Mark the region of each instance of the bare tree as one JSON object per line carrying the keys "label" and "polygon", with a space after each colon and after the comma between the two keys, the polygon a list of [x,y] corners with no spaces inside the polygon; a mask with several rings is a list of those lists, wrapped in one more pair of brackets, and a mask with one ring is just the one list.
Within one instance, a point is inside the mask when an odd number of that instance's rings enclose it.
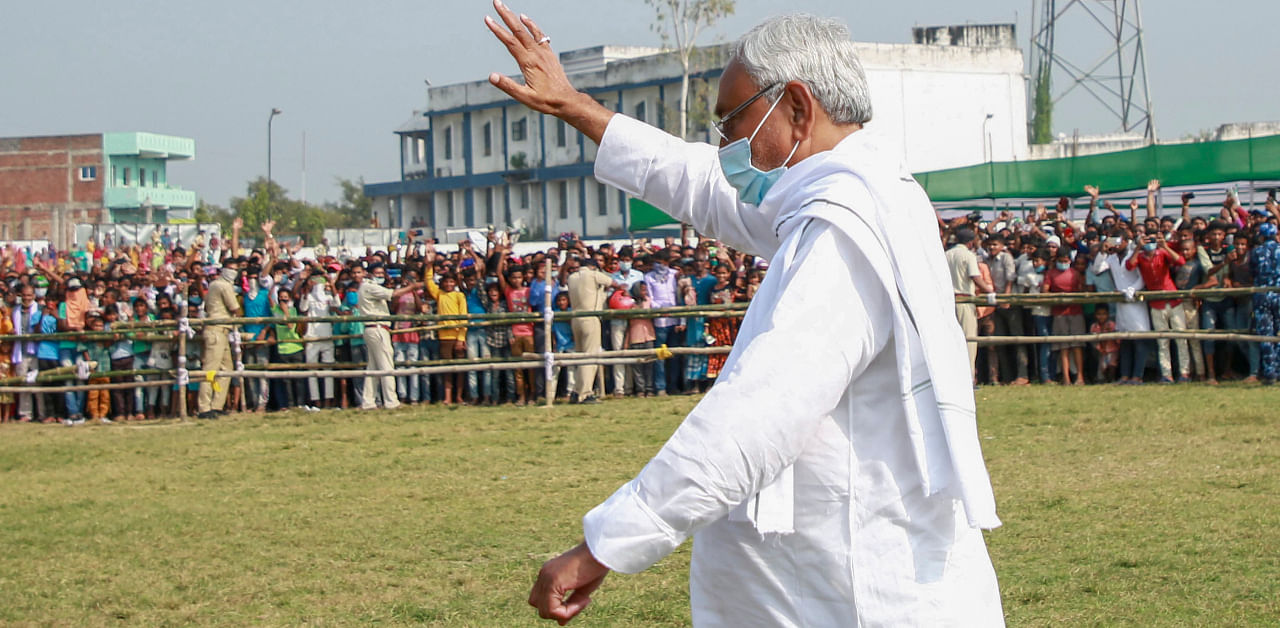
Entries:
{"label": "bare tree", "polygon": [[734,11],[736,0],[644,0],[656,11],[656,18],[651,28],[660,36],[664,48],[674,50],[682,67],[678,128],[680,137],[685,138],[688,130],[691,60],[696,48],[698,36],[707,28]]}

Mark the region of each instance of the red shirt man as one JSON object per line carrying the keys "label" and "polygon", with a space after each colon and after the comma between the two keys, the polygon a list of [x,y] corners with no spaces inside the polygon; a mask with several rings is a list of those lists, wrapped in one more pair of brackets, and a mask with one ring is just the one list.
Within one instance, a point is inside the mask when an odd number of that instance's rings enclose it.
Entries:
{"label": "red shirt man", "polygon": [[[1170,248],[1162,237],[1149,239],[1138,254],[1130,257],[1126,263],[1126,268],[1130,270],[1137,268],[1142,276],[1147,290],[1157,291],[1176,290],[1170,270],[1185,263],[1184,259]],[[1155,309],[1164,309],[1168,307],[1181,305],[1181,299],[1152,300],[1149,305]]]}

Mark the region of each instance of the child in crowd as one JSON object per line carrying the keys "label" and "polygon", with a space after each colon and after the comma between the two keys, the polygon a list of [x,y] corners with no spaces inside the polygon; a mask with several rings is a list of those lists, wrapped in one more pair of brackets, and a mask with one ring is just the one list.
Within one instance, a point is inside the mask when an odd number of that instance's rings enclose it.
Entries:
{"label": "child in crowd", "polygon": [[[140,387],[134,390],[134,419],[138,420],[155,418],[155,405],[159,389],[155,387],[146,388]],[[151,358],[152,348],[152,342],[135,339],[131,341],[132,347],[132,369],[139,369],[154,368]],[[139,297],[133,303],[133,321],[155,321],[146,298]],[[134,377],[134,382],[142,382],[145,378],[139,375]]]}
{"label": "child in crowd", "polygon": [[[574,343],[571,322],[567,320],[557,320],[553,323],[554,347],[556,353],[565,353],[574,351]],[[567,375],[564,387],[566,395],[557,395],[557,401],[565,401],[569,391],[576,391],[576,368],[566,368]],[[569,296],[568,292],[561,292],[554,298],[553,307],[554,311],[567,311],[571,309]],[[562,367],[557,365],[553,367],[551,384],[555,389],[546,391],[548,395],[558,392]]]}
{"label": "child in crowd", "polygon": [[[628,320],[628,325],[625,348],[630,349],[653,349],[656,338],[656,332],[652,318],[632,318]],[[653,362],[644,362],[636,365],[634,374],[635,384],[635,390],[638,397],[647,397],[655,394],[654,367]],[[631,293],[635,303],[632,309],[649,309],[653,307],[646,283],[642,281],[636,283],[632,286]]]}
{"label": "child in crowd", "polygon": [[[175,369],[175,342],[172,340],[154,341],[151,345],[150,359],[152,368],[163,370]],[[152,414],[157,417],[171,416],[170,409],[172,401],[172,390],[168,387],[154,387],[156,395],[152,402]],[[164,321],[172,321],[176,319],[176,312],[172,306],[167,306],[159,310],[159,320]]]}
{"label": "child in crowd", "polygon": [[[110,342],[109,363],[100,372],[111,370],[120,371],[127,371],[133,368],[133,344],[131,340],[122,337]],[[111,390],[111,407],[116,421],[122,421],[141,417],[132,413],[133,391],[121,388]],[[107,308],[102,314],[105,329],[110,331],[120,315],[118,309]],[[132,381],[132,377],[118,377],[113,378],[115,383],[123,383]]]}
{"label": "child in crowd", "polygon": [[[1120,344],[1117,339],[1096,342],[1093,346],[1097,354],[1097,383],[1108,383],[1114,381],[1119,359]],[[1090,333],[1095,334],[1116,332],[1115,322],[1111,320],[1109,308],[1100,305],[1094,312],[1095,319],[1090,328]]]}
{"label": "child in crowd", "polygon": [[[504,249],[500,254],[497,270],[497,276],[510,312],[530,312],[530,287],[524,283],[523,267],[508,268],[508,252]],[[534,327],[532,323],[517,323],[512,325],[512,336],[511,353],[512,357],[521,357],[524,353],[541,351],[541,347],[534,347]],[[517,405],[535,401],[537,396],[536,369],[522,369],[515,372],[515,379],[517,394]],[[546,391],[546,395],[553,395],[555,391]]]}
{"label": "child in crowd", "polygon": [[[187,397],[186,406],[189,409],[197,407],[198,395],[200,383],[199,375],[203,369],[203,343],[189,340],[186,344],[186,367],[191,375],[190,375],[185,393]],[[201,317],[201,306],[202,300],[197,294],[190,294],[187,299],[187,316],[192,319]],[[177,406],[178,400],[175,396],[172,412],[177,415]],[[175,383],[175,388],[179,395],[183,393]]]}
{"label": "child in crowd", "polygon": [[[502,390],[505,386],[505,398],[509,401],[515,402],[515,376],[513,370],[505,370],[494,374],[490,381],[490,390],[485,392],[486,399],[491,403],[501,403],[504,398]],[[488,327],[486,340],[492,358],[497,359],[510,357],[511,328],[507,325],[493,325]],[[495,282],[485,286],[487,313],[493,314],[506,313],[507,309],[500,286]],[[500,384],[499,379],[503,380]]]}
{"label": "child in crowd", "polygon": [[[721,264],[716,267],[715,273],[716,283],[712,286],[710,299],[711,305],[725,305],[733,303],[735,298],[732,280],[732,272],[727,264]],[[713,317],[708,324],[708,333],[712,340],[711,344],[715,346],[731,346],[736,336],[738,319],[727,317]],[[713,379],[717,378],[726,361],[727,354],[710,354],[708,358],[708,378]],[[759,278],[758,271],[752,271],[755,276]]]}
{"label": "child in crowd", "polygon": [[[292,364],[302,364],[305,360],[303,343],[299,342],[301,338],[298,327],[303,323],[278,323],[273,325],[275,336],[278,342],[276,346],[279,363]],[[276,401],[276,409],[281,410],[300,406],[307,407],[307,387],[305,379],[276,379],[271,381],[276,385],[269,396]],[[272,310],[273,316],[283,318],[294,318],[298,316],[296,308],[293,304],[293,295],[287,291],[281,290],[277,295],[277,303]]]}
{"label": "child in crowd", "polygon": [[[84,341],[80,346],[82,361],[92,363],[91,368],[96,375],[112,369],[110,356],[115,343],[109,339]],[[88,390],[86,411],[90,418],[104,424],[113,422],[107,417],[111,410],[111,391],[103,389]],[[87,331],[100,332],[108,329],[102,317],[92,316],[86,322]],[[110,380],[99,375],[88,379],[89,384],[107,384]],[[83,419],[74,420],[67,418],[67,424],[83,423]],[[115,315],[114,310],[107,310],[111,317]]]}
{"label": "child in crowd", "polygon": [[[1054,267],[1045,274],[1043,289],[1047,293],[1065,293],[1084,292],[1084,276],[1073,266],[1071,258],[1066,249],[1061,249],[1054,259]],[[1072,385],[1071,373],[1076,373],[1075,385],[1084,385],[1083,352],[1084,343],[1076,341],[1054,343],[1054,349],[1060,352],[1061,377],[1064,385]],[[1082,306],[1078,304],[1052,305],[1052,333],[1056,336],[1084,335],[1084,319]]]}
{"label": "child in crowd", "polygon": [[[467,310],[465,294],[457,290],[457,276],[452,273],[446,273],[441,277],[438,287],[433,280],[433,269],[429,266],[424,268],[424,282],[430,297],[437,302],[437,308],[440,315],[467,315]],[[437,333],[440,346],[440,358],[446,360],[466,358],[466,328],[464,324],[439,329]],[[463,395],[465,388],[465,374],[460,372],[444,374],[443,404],[463,403]]]}
{"label": "child in crowd", "polygon": [[[435,329],[428,329],[419,333],[419,360],[434,360],[439,359],[439,341]],[[420,376],[420,394],[423,402],[428,403],[440,397],[440,392],[433,392],[433,388],[442,391],[442,384],[440,375],[424,374]],[[436,315],[436,302],[422,291],[419,300],[419,313],[426,315]],[[424,324],[425,327],[433,324]]]}

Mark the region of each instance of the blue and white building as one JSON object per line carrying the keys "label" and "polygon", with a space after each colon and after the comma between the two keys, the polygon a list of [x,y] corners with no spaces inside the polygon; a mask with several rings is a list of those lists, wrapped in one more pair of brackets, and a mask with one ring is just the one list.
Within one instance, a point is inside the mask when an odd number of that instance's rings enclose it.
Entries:
{"label": "blue and white building", "polygon": [[[628,233],[627,195],[594,179],[595,144],[558,119],[531,111],[515,102],[484,79],[472,82],[427,88],[427,108],[417,111],[396,130],[401,167],[400,180],[367,184],[364,193],[373,199],[374,217],[380,227],[405,228],[420,226],[445,242],[449,230],[486,227],[525,229],[531,238],[551,238],[569,230],[592,239]],[[927,44],[858,44],[870,85],[875,116],[865,132],[883,134],[904,145],[909,165],[915,172],[1027,157],[1025,83],[1022,53],[1013,42],[1012,26],[963,27],[949,29],[986,29],[939,44],[936,37]],[[572,82],[607,107],[669,131],[676,124],[682,71],[674,55],[650,48],[599,46],[560,54]],[[708,125],[722,66],[713,64],[693,77],[691,91],[709,98],[690,97],[691,106],[707,110],[690,116],[690,140],[713,141]],[[703,58],[725,58],[726,45],[705,48]]]}

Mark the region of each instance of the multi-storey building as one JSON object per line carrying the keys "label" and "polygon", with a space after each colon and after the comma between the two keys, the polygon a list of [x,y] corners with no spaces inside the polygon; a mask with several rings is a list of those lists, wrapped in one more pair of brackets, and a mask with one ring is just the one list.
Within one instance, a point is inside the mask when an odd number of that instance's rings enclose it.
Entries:
{"label": "multi-storey building", "polygon": [[[443,240],[446,230],[489,225],[526,228],[533,237],[551,237],[570,230],[586,237],[602,237],[629,232],[626,194],[596,181],[592,176],[596,146],[562,121],[533,112],[515,102],[485,80],[427,88],[428,104],[397,129],[401,168],[399,181],[368,184],[364,192],[373,199],[374,220],[382,227],[425,227]],[[902,146],[909,166],[916,172],[1027,157],[1026,108],[1022,53],[1014,43],[1012,25],[917,29],[916,44],[857,44],[870,86],[875,117],[865,130]],[[675,125],[681,72],[675,56],[655,49],[603,46],[561,53],[561,59],[575,85],[609,108],[672,132]],[[718,80],[728,48],[723,44],[698,51],[706,69],[693,75],[688,140],[713,142],[709,125]]]}
{"label": "multi-storey building", "polygon": [[147,222],[166,222],[171,218],[190,218],[196,204],[196,193],[169,185],[167,174],[167,161],[195,158],[195,143],[193,139],[147,133],[135,132],[54,136],[0,138],[0,240],[48,240],[63,248],[71,241],[76,223]]}

